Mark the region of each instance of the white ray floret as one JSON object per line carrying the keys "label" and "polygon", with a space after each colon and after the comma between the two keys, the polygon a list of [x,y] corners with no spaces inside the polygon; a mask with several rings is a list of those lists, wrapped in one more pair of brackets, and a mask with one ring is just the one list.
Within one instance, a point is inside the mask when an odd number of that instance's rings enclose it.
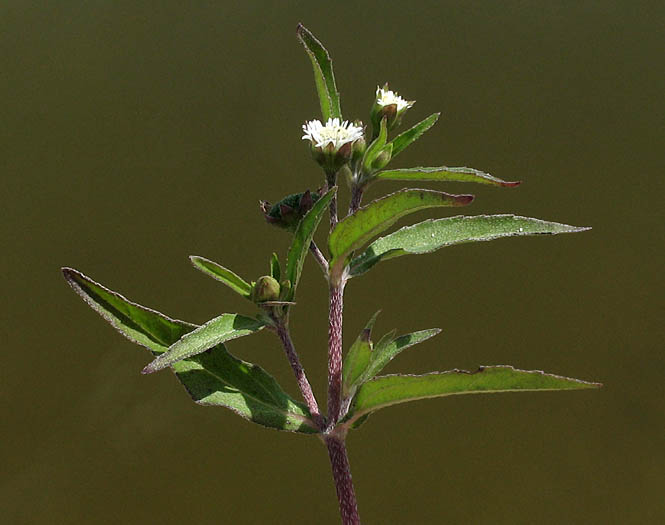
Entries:
{"label": "white ray floret", "polygon": [[309,121],[302,126],[304,133],[302,140],[310,140],[315,147],[325,147],[331,143],[336,150],[345,144],[353,142],[363,137],[363,128],[346,121],[342,121],[338,118],[330,118],[324,126],[320,120]]}
{"label": "white ray floret", "polygon": [[399,112],[405,109],[411,108],[416,101],[407,101],[405,100],[395,92],[388,89],[377,87],[376,96],[376,101],[378,105],[383,106],[393,105],[393,104],[397,106],[397,111]]}

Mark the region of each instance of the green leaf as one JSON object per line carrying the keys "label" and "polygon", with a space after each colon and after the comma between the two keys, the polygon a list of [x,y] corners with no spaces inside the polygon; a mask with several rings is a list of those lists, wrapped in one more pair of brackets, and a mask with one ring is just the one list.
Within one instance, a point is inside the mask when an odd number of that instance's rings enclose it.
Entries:
{"label": "green leaf", "polygon": [[248,299],[252,289],[251,285],[236,274],[230,270],[222,266],[215,262],[199,256],[189,256],[194,267],[213,278],[223,283],[237,293]]}
{"label": "green leaf", "polygon": [[412,189],[405,189],[376,200],[359,209],[339,222],[332,231],[329,237],[329,247],[332,258],[330,265],[333,273],[339,273],[346,257],[353,251],[361,247],[374,237],[392,225],[400,218],[410,213],[429,208],[445,206],[463,206],[469,204],[473,199],[473,195],[454,195],[430,190]]}
{"label": "green leaf", "polygon": [[[224,345],[219,345],[204,353],[175,363],[172,368],[195,402],[202,405],[219,405],[230,409],[245,419],[275,429],[308,433],[317,433],[316,428],[305,406],[295,401],[286,394],[272,377],[260,367],[240,360],[229,354]],[[122,334],[130,340],[150,350],[154,356],[163,354],[171,345],[196,328],[194,324],[170,318],[158,312],[132,302],[121,295],[106,288],[74,269],[63,268],[64,277],[73,289],[96,311]]]}
{"label": "green leaf", "polygon": [[389,332],[388,332],[381,337],[376,345],[375,344],[374,351],[375,353],[379,353],[383,351],[383,349],[389,345],[395,338],[397,331],[396,329],[393,329]]}
{"label": "green leaf", "polygon": [[255,333],[265,327],[264,323],[255,319],[236,314],[224,314],[211,320],[187,334],[170,346],[167,351],[159,356],[145,367],[141,372],[145,374],[152,373],[166,368],[183,359],[197,355],[217,345],[230,340]]}
{"label": "green leaf", "polygon": [[121,295],[106,288],[73,268],[62,268],[63,276],[76,293],[92,308],[96,311],[118,331],[133,342],[143,346],[155,352],[165,351],[167,347],[197,327],[197,325],[170,318],[160,313],[132,302]]}
{"label": "green leaf", "polygon": [[339,94],[336,87],[332,64],[332,60],[328,52],[321,43],[312,33],[301,24],[298,24],[297,31],[297,37],[303,45],[312,63],[314,74],[316,87],[319,98],[324,124],[330,118],[341,118],[341,111]]}
{"label": "green leaf", "polygon": [[401,152],[435,124],[441,113],[434,113],[422,121],[411,128],[405,131],[393,139],[391,142],[393,146],[392,153],[392,158],[396,157]]}
{"label": "green leaf", "polygon": [[376,158],[381,152],[386,143],[387,137],[387,118],[382,118],[380,125],[380,130],[378,135],[367,148],[363,156],[362,163],[362,168],[363,172],[368,174],[372,172],[372,164]]}
{"label": "green leaf", "polygon": [[480,367],[476,372],[455,370],[444,372],[437,372],[421,375],[391,375],[378,377],[367,382],[360,387],[354,401],[348,420],[353,421],[368,413],[387,406],[414,400],[461,394],[509,392],[547,390],[564,390],[597,388],[603,385],[545,373],[541,371],[526,371],[507,366]]}
{"label": "green leaf", "polygon": [[343,364],[343,397],[346,398],[351,394],[352,386],[363,373],[369,364],[372,354],[371,332],[377,317],[380,312],[380,310],[373,315],[359,335],[349,350]]}
{"label": "green leaf", "polygon": [[273,278],[279,282],[281,279],[281,269],[279,259],[276,253],[273,253],[270,262],[270,274]]}
{"label": "green leaf", "polygon": [[378,345],[372,356],[371,362],[366,369],[361,378],[361,382],[366,382],[375,376],[395,357],[404,350],[408,348],[424,341],[440,333],[441,329],[435,328],[410,333],[399,337],[395,339],[391,338],[389,342]]}
{"label": "green leaf", "polygon": [[318,432],[306,407],[286,394],[274,378],[259,366],[239,359],[229,353],[223,343],[206,352],[173,364],[174,370],[196,403],[209,406],[224,406],[244,418],[267,427],[283,430],[310,434]]}
{"label": "green leaf", "polygon": [[379,180],[435,181],[464,182],[474,182],[483,184],[507,187],[514,187],[519,185],[520,181],[508,182],[481,171],[465,167],[442,167],[417,167],[405,169],[386,170],[378,173],[374,177]]}
{"label": "green leaf", "polygon": [[288,296],[285,300],[290,301],[294,300],[296,288],[302,271],[302,268],[311,242],[315,232],[327,208],[338,187],[333,187],[314,204],[312,208],[303,218],[298,225],[294,234],[291,246],[287,255],[287,260],[285,272],[285,276],[291,283],[291,288]]}
{"label": "green leaf", "polygon": [[360,275],[368,270],[379,261],[403,255],[430,253],[443,247],[470,242],[487,241],[504,237],[565,233],[586,231],[591,228],[573,226],[531,218],[506,214],[502,215],[461,216],[425,221],[414,225],[405,227],[375,241],[360,255],[351,262],[351,275],[355,276]]}

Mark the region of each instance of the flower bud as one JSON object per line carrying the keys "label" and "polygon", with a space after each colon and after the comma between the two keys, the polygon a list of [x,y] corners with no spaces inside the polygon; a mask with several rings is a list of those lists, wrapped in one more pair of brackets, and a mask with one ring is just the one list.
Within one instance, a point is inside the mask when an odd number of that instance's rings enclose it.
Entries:
{"label": "flower bud", "polygon": [[[351,161],[351,167],[355,170],[358,164],[361,160],[367,148],[367,144],[365,138],[361,137],[353,143]],[[362,123],[358,121],[355,121],[354,124],[362,125]]]}
{"label": "flower bud", "polygon": [[377,171],[385,167],[390,161],[392,157],[392,150],[393,146],[390,142],[375,158],[372,163],[372,170]]}
{"label": "flower bud", "polygon": [[412,107],[415,101],[406,101],[395,92],[390,91],[387,82],[383,88],[377,87],[375,101],[371,111],[371,119],[373,130],[373,137],[378,136],[381,121],[384,117],[387,119],[388,129],[392,129],[400,124],[402,117],[407,110]]}
{"label": "flower bud", "polygon": [[262,303],[268,301],[275,301],[279,299],[280,291],[280,285],[277,280],[270,276],[261,276],[253,285],[250,297],[255,303]]}
{"label": "flower bud", "polygon": [[319,200],[320,194],[316,192],[310,192],[308,189],[306,192],[289,195],[273,205],[266,201],[260,201],[260,208],[264,214],[267,222],[274,225],[292,232],[294,232],[299,222],[312,207],[315,202]]}
{"label": "flower bud", "polygon": [[279,300],[284,301],[288,300],[291,289],[291,281],[289,280],[283,280],[280,285],[281,289],[280,290],[280,295]]}

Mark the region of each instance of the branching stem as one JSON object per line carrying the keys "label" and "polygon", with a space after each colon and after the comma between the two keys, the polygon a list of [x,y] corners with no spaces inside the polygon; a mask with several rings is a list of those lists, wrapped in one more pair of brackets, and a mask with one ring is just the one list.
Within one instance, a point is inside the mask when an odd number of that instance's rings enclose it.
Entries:
{"label": "branching stem", "polygon": [[[330,229],[332,230],[338,221],[337,206],[337,196],[336,194],[332,196],[329,207],[330,219]],[[336,185],[337,177],[336,173],[332,174],[326,173],[326,191]]]}
{"label": "branching stem", "polygon": [[362,186],[354,185],[351,192],[351,199],[348,213],[351,214],[355,212],[360,206],[362,200],[364,189]]}
{"label": "branching stem", "polygon": [[288,360],[294,372],[299,388],[309,410],[315,423],[322,431],[326,425],[324,417],[321,414],[315,397],[295,349],[289,333],[287,321],[283,319],[276,319],[276,325],[275,330],[284,348]]}
{"label": "branching stem", "polygon": [[319,265],[322,269],[327,279],[329,268],[328,262],[327,260],[314,241],[310,242],[310,251]]}

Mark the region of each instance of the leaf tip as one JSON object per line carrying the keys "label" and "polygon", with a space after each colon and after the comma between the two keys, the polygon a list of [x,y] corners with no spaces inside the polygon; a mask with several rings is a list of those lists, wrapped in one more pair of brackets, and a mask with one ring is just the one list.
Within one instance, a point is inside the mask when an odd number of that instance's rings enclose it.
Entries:
{"label": "leaf tip", "polygon": [[516,187],[521,185],[522,181],[505,181],[500,184],[500,185],[504,187]]}
{"label": "leaf tip", "polygon": [[60,269],[63,275],[63,276],[68,282],[73,280],[74,276],[77,272],[76,270],[70,267],[61,267]]}
{"label": "leaf tip", "polygon": [[160,369],[155,366],[156,360],[154,360],[143,368],[141,371],[141,374],[144,375],[150,374]]}
{"label": "leaf tip", "polygon": [[471,204],[475,198],[475,196],[471,194],[465,194],[457,196],[457,201],[458,205],[463,206],[465,206]]}
{"label": "leaf tip", "polygon": [[86,281],[86,277],[82,273],[75,269],[70,267],[62,267],[61,271],[66,282],[80,295],[83,293],[81,287],[81,282]]}

